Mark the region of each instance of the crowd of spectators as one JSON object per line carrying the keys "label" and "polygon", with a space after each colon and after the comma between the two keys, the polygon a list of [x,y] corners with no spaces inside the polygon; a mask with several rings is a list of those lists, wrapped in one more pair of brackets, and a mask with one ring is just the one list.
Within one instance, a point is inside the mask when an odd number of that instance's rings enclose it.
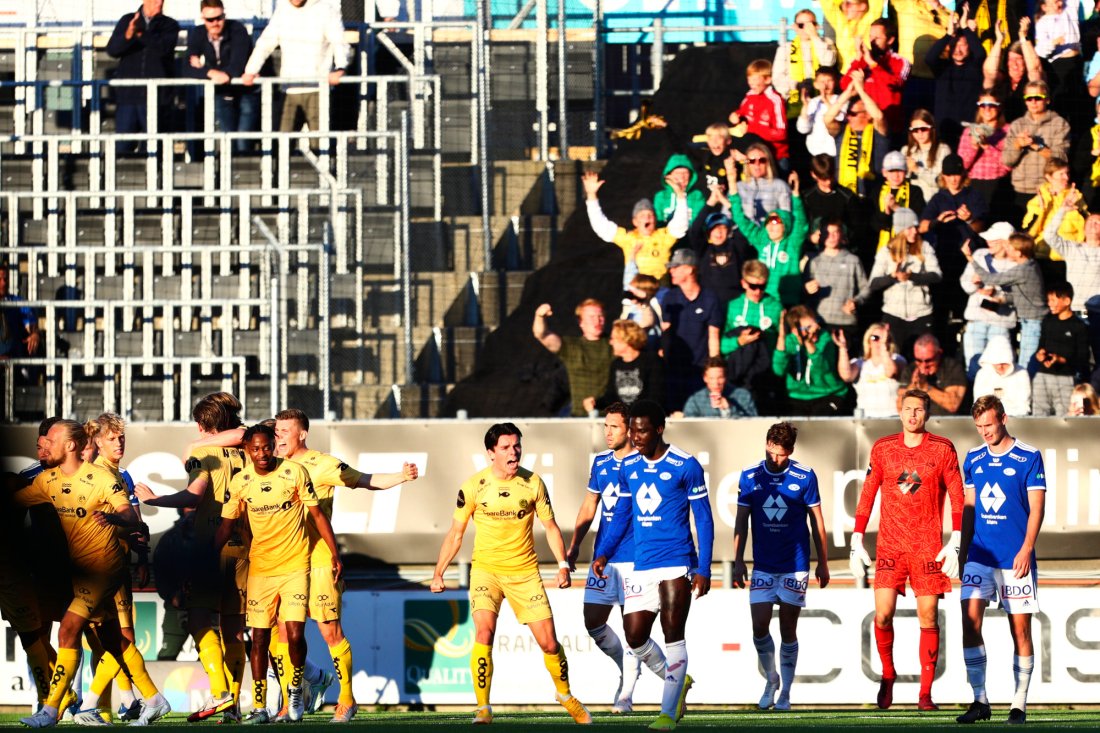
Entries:
{"label": "crowd of spectators", "polygon": [[[934,415],[958,414],[973,398],[996,393],[1012,415],[1089,415],[1097,412],[1093,359],[1100,358],[1100,215],[1089,211],[1100,206],[1100,120],[1094,95],[1100,95],[1100,7],[1082,9],[1078,0],[1045,0],[1032,15],[1005,4],[957,5],[955,12],[929,0],[831,0],[822,3],[824,25],[810,9],[797,12],[791,37],[780,41],[774,59],[758,59],[745,66],[748,93],[730,101],[728,119],[715,121],[704,130],[705,147],[678,139],[653,198],[636,202],[630,230],[608,220],[599,204],[600,178],[584,174],[587,213],[594,232],[624,253],[624,307],[609,340],[581,323],[588,344],[585,361],[567,352],[574,415],[590,414],[612,400],[656,397],[674,414],[715,417],[757,415],[897,415],[899,396],[912,387],[928,391]],[[545,325],[546,305],[535,317],[534,333],[552,352],[562,347]]]}

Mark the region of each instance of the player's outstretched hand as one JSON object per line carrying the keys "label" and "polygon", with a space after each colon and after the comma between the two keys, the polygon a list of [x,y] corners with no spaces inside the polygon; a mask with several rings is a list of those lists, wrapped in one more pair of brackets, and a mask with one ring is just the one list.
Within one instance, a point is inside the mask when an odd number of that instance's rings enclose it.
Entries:
{"label": "player's outstretched hand", "polygon": [[146,484],[139,482],[134,484],[134,491],[135,495],[142,503],[146,503],[158,497]]}
{"label": "player's outstretched hand", "polygon": [[403,481],[408,482],[415,481],[418,477],[418,468],[416,464],[407,462],[403,464]]}
{"label": "player's outstretched hand", "polygon": [[733,565],[731,580],[731,584],[736,588],[743,588],[746,586],[747,578],[747,569],[745,563],[742,561],[735,561]]}
{"label": "player's outstretched hand", "polygon": [[430,587],[431,592],[436,593],[440,593],[446,590],[445,584],[441,575],[435,575],[432,579]]}
{"label": "player's outstretched hand", "polygon": [[557,587],[562,589],[571,587],[572,582],[569,568],[559,568],[557,579]]}
{"label": "player's outstretched hand", "polygon": [[857,580],[866,577],[867,567],[871,565],[871,559],[863,545],[863,533],[853,533],[850,544],[850,568],[853,575]]}
{"label": "player's outstretched hand", "polygon": [[961,537],[961,532],[957,530],[952,532],[949,540],[943,547],[936,557],[936,561],[942,563],[941,569],[944,574],[951,578],[959,578],[959,556]]}
{"label": "player's outstretched hand", "polygon": [[827,562],[819,562],[816,569],[815,574],[820,588],[826,588],[831,578]]}
{"label": "player's outstretched hand", "polygon": [[709,592],[711,583],[710,578],[696,573],[692,580],[692,594],[695,599],[698,599],[704,596]]}
{"label": "player's outstretched hand", "polygon": [[607,576],[605,572],[608,558],[605,556],[599,556],[592,561],[591,568],[592,573],[597,577],[605,580]]}

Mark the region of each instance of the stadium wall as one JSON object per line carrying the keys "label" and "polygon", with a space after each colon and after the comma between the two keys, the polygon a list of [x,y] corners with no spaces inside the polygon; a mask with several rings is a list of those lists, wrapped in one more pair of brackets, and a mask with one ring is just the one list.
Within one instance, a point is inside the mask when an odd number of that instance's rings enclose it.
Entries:
{"label": "stadium wall", "polygon": [[[465,592],[357,592],[344,596],[343,625],[355,653],[354,692],[359,705],[474,704],[468,662],[475,635]],[[813,586],[801,617],[799,670],[792,698],[795,705],[867,704],[875,699],[880,671],[873,636],[873,591],[846,589],[819,590]],[[1095,703],[1096,682],[1100,682],[1100,609],[1095,589],[1044,588],[1038,596],[1042,610],[1035,621],[1036,663],[1029,694],[1030,704]],[[694,683],[690,703],[745,706],[758,701],[762,681],[753,644],[747,591],[718,590],[693,603],[686,634]],[[500,617],[494,652],[493,702],[497,704],[553,704],[553,687],[547,678],[541,650],[508,609]],[[596,647],[583,628],[581,590],[549,590],[560,641],[567,653],[573,690],[590,706],[609,705],[619,680],[613,663]],[[940,607],[941,645],[939,675],[934,689],[938,703],[967,703],[972,699],[962,658],[958,589],[947,595]],[[901,704],[913,704],[917,697],[919,633],[912,596],[898,601],[896,658],[899,677],[894,699]],[[205,677],[198,662],[149,662],[151,672],[177,712],[197,710],[207,694]],[[989,698],[997,705],[1012,699],[1012,647],[1001,611],[990,611],[986,629]],[[6,623],[7,652],[0,664],[0,674],[9,683],[0,687],[0,705],[32,705],[34,696],[22,650]],[[155,659],[160,640],[160,605],[154,595],[136,594],[138,645],[148,659]],[[634,695],[636,704],[660,704],[661,681],[645,670]],[[326,668],[327,653],[314,624],[308,624],[308,641],[314,660]],[[244,709],[250,708],[250,684],[242,690]],[[610,625],[621,631],[618,614],[613,614]],[[336,688],[329,689],[328,702],[335,702]]]}
{"label": "stadium wall", "polygon": [[[403,420],[362,423],[313,423],[309,435],[309,446],[338,456],[364,472],[400,471],[402,461],[415,461],[421,469],[421,480],[383,493],[337,489],[333,525],[344,550],[380,564],[435,564],[440,540],[450,524],[456,492],[461,481],[487,464],[481,438],[489,422],[448,420],[428,421]],[[1100,459],[1094,451],[1100,440],[1100,420],[1085,418],[1011,419],[1012,434],[1044,451],[1048,485],[1045,520],[1038,547],[1039,559],[1097,559],[1100,546]],[[815,469],[819,481],[832,554],[845,553],[871,445],[877,438],[898,431],[897,420],[840,420],[794,421],[800,430],[795,459]],[[764,437],[771,418],[731,421],[681,420],[667,426],[666,439],[698,457],[706,472],[716,524],[715,561],[732,560],[732,537],[740,470],[763,459]],[[605,448],[601,420],[515,420],[524,433],[523,465],[539,473],[549,487],[559,523],[568,538],[578,509],[583,499],[592,455]],[[131,424],[127,430],[127,453],[122,466],[159,494],[184,489],[186,478],[179,452],[198,435],[187,425]],[[33,428],[10,428],[0,465],[12,471],[30,463],[37,432]],[[969,418],[931,419],[929,429],[953,440],[961,457],[980,442]],[[177,518],[174,510],[143,507],[143,515],[155,536],[166,531]],[[537,530],[540,559],[553,562],[551,553]],[[458,560],[470,560],[472,542],[467,541]],[[877,526],[877,510],[869,526],[872,534]]]}

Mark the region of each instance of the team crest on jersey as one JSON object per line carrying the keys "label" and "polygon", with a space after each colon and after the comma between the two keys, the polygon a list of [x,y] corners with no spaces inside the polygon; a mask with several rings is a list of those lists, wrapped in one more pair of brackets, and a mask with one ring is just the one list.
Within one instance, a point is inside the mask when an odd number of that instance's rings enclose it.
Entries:
{"label": "team crest on jersey", "polygon": [[911,471],[902,471],[897,480],[897,485],[900,491],[904,494],[915,493],[921,486],[921,478],[916,470]]}
{"label": "team crest on jersey", "polygon": [[[520,499],[519,504],[520,508],[525,510],[528,506],[529,502],[525,499]],[[507,496],[507,494],[504,495]]]}
{"label": "team crest on jersey", "polygon": [[[463,508],[465,505],[465,499],[464,492],[460,489],[457,495],[457,499],[456,503],[458,508]],[[484,481],[481,482],[484,483]]]}
{"label": "team crest on jersey", "polygon": [[987,483],[983,487],[980,493],[980,497],[983,508],[987,511],[997,512],[1005,502],[1006,495],[997,482],[992,485]]}
{"label": "team crest on jersey", "polygon": [[763,510],[768,519],[774,521],[781,520],[786,513],[787,509],[787,504],[780,495],[773,495],[764,502]]}
{"label": "team crest on jersey", "polygon": [[284,471],[284,475],[290,476],[292,472],[290,468],[288,466]]}

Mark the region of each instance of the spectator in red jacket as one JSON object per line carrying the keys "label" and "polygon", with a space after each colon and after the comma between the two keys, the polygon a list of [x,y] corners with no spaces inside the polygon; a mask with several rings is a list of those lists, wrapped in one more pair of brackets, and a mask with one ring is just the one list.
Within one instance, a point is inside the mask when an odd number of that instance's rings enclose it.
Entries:
{"label": "spectator in red jacket", "polygon": [[898,134],[903,128],[902,89],[910,72],[910,63],[894,50],[896,43],[896,30],[891,21],[879,18],[872,23],[869,32],[869,44],[861,42],[859,48],[861,57],[852,62],[841,81],[841,90],[847,89],[853,71],[860,70],[864,72],[864,88],[884,114],[890,134]]}
{"label": "spectator in red jacket", "polygon": [[789,151],[787,141],[787,120],[785,99],[771,86],[772,66],[770,60],[758,59],[750,63],[746,69],[749,90],[737,110],[731,113],[729,117],[730,123],[735,126],[745,123],[745,134],[756,136],[770,144],[774,152],[778,167],[786,174],[789,170]]}

